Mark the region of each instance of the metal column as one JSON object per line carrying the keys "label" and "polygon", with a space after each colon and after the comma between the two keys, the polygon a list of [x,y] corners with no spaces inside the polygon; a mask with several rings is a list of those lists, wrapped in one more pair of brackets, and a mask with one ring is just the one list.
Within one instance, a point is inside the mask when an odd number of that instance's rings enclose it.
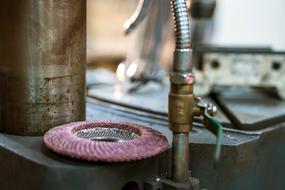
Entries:
{"label": "metal column", "polygon": [[23,135],[41,135],[50,128],[64,123],[81,120],[85,120],[85,71],[86,49],[86,0],[11,0],[1,2],[0,13],[0,34],[1,38],[0,47],[0,130],[7,133]]}

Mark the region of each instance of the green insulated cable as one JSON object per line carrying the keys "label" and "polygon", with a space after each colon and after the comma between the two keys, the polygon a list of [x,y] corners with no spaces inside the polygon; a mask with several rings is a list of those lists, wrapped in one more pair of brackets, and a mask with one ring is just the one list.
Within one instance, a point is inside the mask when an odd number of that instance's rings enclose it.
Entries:
{"label": "green insulated cable", "polygon": [[213,117],[207,113],[207,111],[206,110],[205,115],[209,120],[208,127],[206,124],[206,126],[208,129],[209,130],[216,135],[216,144],[215,159],[215,163],[217,163],[220,159],[221,154],[221,150],[223,134],[223,128],[222,124]]}

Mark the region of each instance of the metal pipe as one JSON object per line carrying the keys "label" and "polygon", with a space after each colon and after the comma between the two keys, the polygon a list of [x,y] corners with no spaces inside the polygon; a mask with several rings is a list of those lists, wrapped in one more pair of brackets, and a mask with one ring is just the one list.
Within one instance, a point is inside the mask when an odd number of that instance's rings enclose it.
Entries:
{"label": "metal pipe", "polygon": [[[169,0],[171,5],[175,27],[176,45],[174,53],[174,58],[173,71],[170,75],[171,89],[170,88],[168,107],[169,128],[173,131],[172,163],[172,180],[176,182],[188,182],[188,168],[189,142],[188,135],[192,128],[192,122],[194,111],[196,108],[195,98],[193,93],[194,77],[191,72],[192,68],[192,58],[190,25],[190,21],[185,0]],[[149,9],[150,0],[144,0],[138,8],[139,12],[130,20],[132,22],[127,22],[127,31],[131,30],[145,17],[145,10]]]}
{"label": "metal pipe", "polygon": [[172,155],[172,172],[171,179],[176,182],[187,182],[189,179],[188,169],[189,145],[189,139],[188,135],[192,128],[192,124],[193,110],[195,105],[195,101],[193,93],[194,78],[191,73],[192,67],[191,65],[192,61],[190,22],[185,0],[170,0],[173,16],[175,26],[176,46],[174,53],[174,58],[173,71],[170,75],[171,87],[169,95],[169,127],[173,132]]}
{"label": "metal pipe", "polygon": [[86,0],[10,0],[1,2],[0,13],[0,34],[1,38],[0,47],[0,131],[8,133],[22,135],[41,135],[50,128],[61,124],[85,119],[85,80],[86,40]]}
{"label": "metal pipe", "polygon": [[173,157],[172,158],[172,180],[176,181],[177,182],[184,182],[188,180],[189,178],[188,166],[189,154],[189,136],[188,138],[189,133],[173,133],[172,152]]}
{"label": "metal pipe", "polygon": [[176,45],[174,53],[174,63],[173,65],[174,71],[179,72],[190,72],[192,68],[191,64],[192,60],[191,59],[192,55],[191,46],[191,32],[190,21],[187,8],[186,1],[187,0],[170,0],[171,8],[172,10],[174,23],[175,27],[175,31]]}

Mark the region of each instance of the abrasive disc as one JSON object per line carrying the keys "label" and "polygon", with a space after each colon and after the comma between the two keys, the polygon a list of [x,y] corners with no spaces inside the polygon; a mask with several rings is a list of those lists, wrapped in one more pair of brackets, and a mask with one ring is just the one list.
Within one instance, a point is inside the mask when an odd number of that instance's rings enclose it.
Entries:
{"label": "abrasive disc", "polygon": [[139,125],[125,122],[113,121],[85,121],[81,122],[75,122],[50,129],[44,136],[44,142],[48,148],[59,154],[79,159],[91,161],[118,162],[138,160],[156,155],[166,150],[168,146],[168,142],[165,136],[156,130]]}

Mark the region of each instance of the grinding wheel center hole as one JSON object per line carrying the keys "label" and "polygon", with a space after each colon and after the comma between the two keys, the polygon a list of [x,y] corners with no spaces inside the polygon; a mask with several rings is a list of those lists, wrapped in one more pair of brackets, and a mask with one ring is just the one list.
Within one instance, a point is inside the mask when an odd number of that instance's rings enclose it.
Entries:
{"label": "grinding wheel center hole", "polygon": [[96,141],[101,142],[99,141],[104,142],[118,142],[122,140],[108,137],[103,138],[105,137],[97,137],[99,138],[96,137],[89,140]]}
{"label": "grinding wheel center hole", "polygon": [[129,130],[121,129],[121,128],[101,127],[95,127],[93,128],[83,129],[76,132],[75,135],[80,138],[87,139],[94,141],[101,142],[119,142],[131,140],[135,139],[139,137],[139,135]]}

